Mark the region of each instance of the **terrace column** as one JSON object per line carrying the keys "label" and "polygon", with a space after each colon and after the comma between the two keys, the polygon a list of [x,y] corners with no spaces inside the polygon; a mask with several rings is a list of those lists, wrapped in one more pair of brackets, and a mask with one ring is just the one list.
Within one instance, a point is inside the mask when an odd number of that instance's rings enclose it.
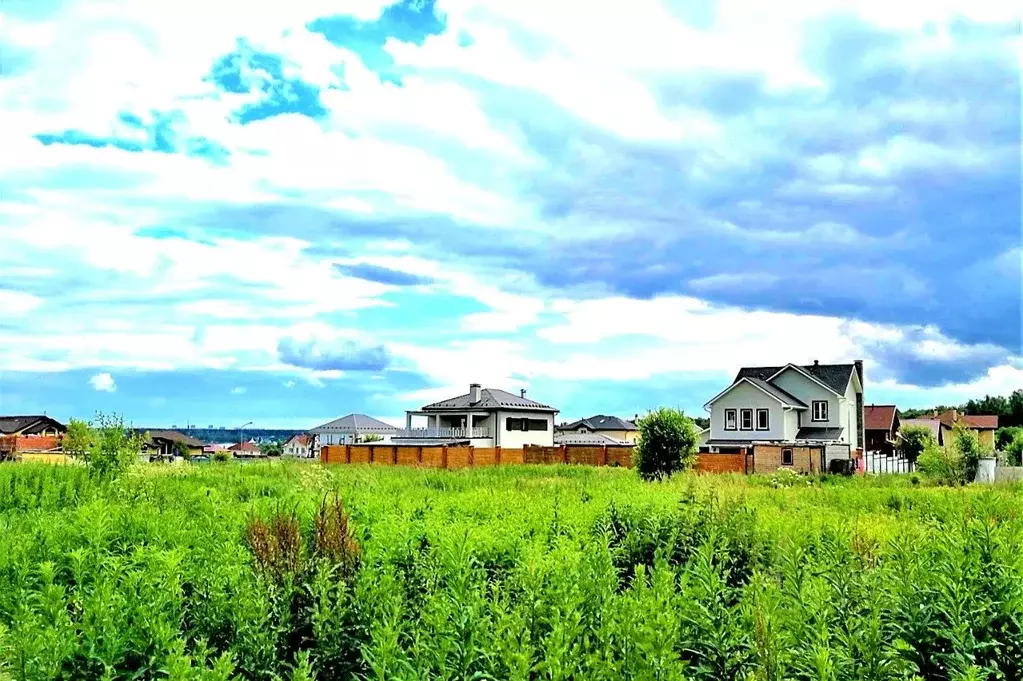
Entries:
{"label": "terrace column", "polygon": [[412,413],[410,412],[406,412],[406,429],[407,431],[411,431],[412,425]]}

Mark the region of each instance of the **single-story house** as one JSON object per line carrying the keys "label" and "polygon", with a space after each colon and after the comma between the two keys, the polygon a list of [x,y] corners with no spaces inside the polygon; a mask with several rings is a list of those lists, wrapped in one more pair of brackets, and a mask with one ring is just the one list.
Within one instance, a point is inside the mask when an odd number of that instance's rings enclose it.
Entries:
{"label": "single-story house", "polygon": [[964,426],[976,433],[983,447],[990,450],[994,450],[994,435],[998,427],[998,415],[977,415],[960,413],[956,408],[940,413],[934,412],[934,417],[940,424],[941,435],[940,442],[948,442],[953,428],[957,424]]}
{"label": "single-story house", "polygon": [[866,451],[884,454],[888,456],[894,455],[897,446],[900,423],[896,405],[866,405],[864,409]]}
{"label": "single-story house", "polygon": [[143,453],[148,455],[152,458],[171,458],[184,452],[190,456],[202,456],[204,452],[204,443],[196,438],[174,430],[155,429],[142,432],[145,439],[143,443]]}
{"label": "single-story house", "polygon": [[637,441],[639,432],[634,422],[614,416],[602,415],[597,415],[560,425],[555,428],[556,435],[571,433],[598,433],[618,441],[631,443],[633,444]]}
{"label": "single-story house", "polygon": [[352,445],[367,441],[380,442],[390,442],[392,437],[398,430],[394,426],[364,414],[350,414],[311,429],[309,434],[314,436],[313,451],[315,452],[325,445]]}
{"label": "single-story house", "polygon": [[254,458],[262,456],[262,453],[258,444],[251,440],[246,442],[236,443],[227,448],[231,452],[233,457],[246,458]]}
{"label": "single-story house", "polygon": [[[526,398],[524,389],[517,395],[496,388],[483,388],[478,382],[469,385],[468,393],[426,405],[420,409],[406,412],[406,428],[399,431],[392,437],[392,443],[406,445],[467,444],[479,447],[521,448],[526,445],[554,446],[554,420],[558,410],[548,405]],[[413,417],[426,418],[426,426],[413,428]]]}

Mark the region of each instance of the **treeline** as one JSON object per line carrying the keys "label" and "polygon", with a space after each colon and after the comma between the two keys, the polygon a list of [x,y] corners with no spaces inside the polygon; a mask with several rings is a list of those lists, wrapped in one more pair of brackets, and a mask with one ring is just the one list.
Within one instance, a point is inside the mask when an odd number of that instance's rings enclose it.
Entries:
{"label": "treeline", "polygon": [[1023,426],[1023,389],[1016,389],[1008,396],[987,396],[978,400],[972,399],[963,404],[947,406],[943,405],[930,408],[900,410],[900,418],[904,419],[913,418],[924,418],[932,415],[935,411],[939,413],[953,409],[957,409],[960,413],[975,415],[995,415],[999,417],[999,427],[1018,427]]}

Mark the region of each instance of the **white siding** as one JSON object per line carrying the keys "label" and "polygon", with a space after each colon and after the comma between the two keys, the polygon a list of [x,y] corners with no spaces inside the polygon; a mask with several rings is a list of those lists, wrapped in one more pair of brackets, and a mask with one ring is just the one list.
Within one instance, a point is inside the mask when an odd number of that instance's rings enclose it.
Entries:
{"label": "white siding", "polygon": [[[777,386],[796,397],[807,405],[807,410],[800,410],[800,417],[799,426],[804,427],[828,427],[843,428],[847,425],[842,402],[846,401],[794,369],[788,369],[771,381]],[[828,421],[812,421],[812,401],[826,400],[828,404]]]}
{"label": "white siding", "polygon": [[[495,445],[505,448],[520,448],[527,444],[545,446],[554,446],[554,413],[540,413],[525,411],[499,411],[496,415],[496,422],[492,427],[496,428]],[[519,418],[542,419],[547,420],[547,429],[543,431],[508,431],[507,426],[507,418]],[[495,418],[492,416],[487,418],[488,424]]]}
{"label": "white siding", "polygon": [[[780,440],[786,437],[786,424],[783,414],[783,407],[778,401],[761,390],[747,383],[742,383],[720,397],[711,406],[710,440]],[[745,408],[753,409],[753,430],[725,430],[725,409],[736,409],[736,427],[741,428],[741,410]],[[768,409],[770,414],[768,430],[756,430],[756,409]]]}
{"label": "white siding", "polygon": [[857,433],[858,427],[856,409],[856,390],[854,385],[854,381],[850,380],[845,397],[843,407],[845,412],[843,416],[846,425],[846,429],[844,433],[843,441],[848,443],[854,450],[857,446]]}
{"label": "white siding", "polygon": [[784,424],[785,426],[783,439],[787,441],[794,441],[799,427],[800,410],[789,410],[785,412],[784,419]]}

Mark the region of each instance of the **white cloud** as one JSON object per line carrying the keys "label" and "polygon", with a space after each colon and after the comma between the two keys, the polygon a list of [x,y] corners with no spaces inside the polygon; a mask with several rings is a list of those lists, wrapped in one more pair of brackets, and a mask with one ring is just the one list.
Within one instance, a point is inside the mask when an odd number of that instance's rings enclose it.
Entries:
{"label": "white cloud", "polygon": [[105,392],[114,392],[116,389],[116,382],[110,373],[105,372],[94,375],[89,379],[89,383],[96,391]]}
{"label": "white cloud", "polygon": [[247,391],[246,387],[242,387],[238,386],[240,387],[235,387],[231,390],[231,394],[234,395],[241,395],[245,394]]}

